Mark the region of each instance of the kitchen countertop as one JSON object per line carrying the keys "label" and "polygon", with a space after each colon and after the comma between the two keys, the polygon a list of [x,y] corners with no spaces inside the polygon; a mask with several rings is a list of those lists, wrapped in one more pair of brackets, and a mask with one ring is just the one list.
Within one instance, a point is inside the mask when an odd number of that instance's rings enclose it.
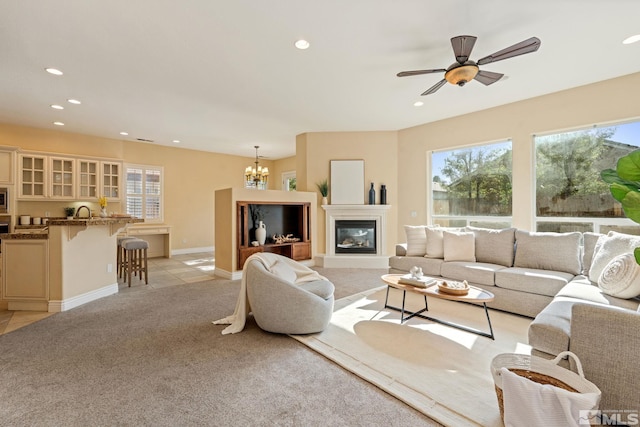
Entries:
{"label": "kitchen countertop", "polygon": [[91,218],[76,218],[72,219],[60,218],[49,218],[46,225],[25,225],[15,226],[14,233],[6,233],[0,234],[0,239],[14,240],[25,239],[48,239],[48,226],[96,226],[105,225],[143,223],[144,219],[127,217],[93,217]]}

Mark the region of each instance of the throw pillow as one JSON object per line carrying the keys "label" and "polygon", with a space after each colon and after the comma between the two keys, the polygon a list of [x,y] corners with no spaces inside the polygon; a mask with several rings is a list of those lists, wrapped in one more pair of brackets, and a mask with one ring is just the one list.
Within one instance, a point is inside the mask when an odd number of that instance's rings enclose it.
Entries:
{"label": "throw pillow", "polygon": [[476,261],[481,262],[497,264],[509,267],[513,266],[514,255],[515,233],[515,228],[499,229],[490,229],[467,226],[466,230],[474,233],[475,237],[475,251]]}
{"label": "throw pillow", "polygon": [[444,260],[448,262],[451,261],[463,261],[474,262],[476,261],[475,252],[475,236],[473,232],[455,232],[443,231],[443,240]]}
{"label": "throw pillow", "polygon": [[293,268],[284,262],[276,261],[270,268],[270,272],[275,275],[284,280],[291,283],[295,283],[297,276]]}
{"label": "throw pillow", "polygon": [[427,238],[426,251],[425,257],[432,258],[437,258],[441,259],[444,257],[443,238],[443,229],[436,227],[426,227],[425,230]]}
{"label": "throw pillow", "polygon": [[581,270],[580,247],[581,233],[577,232],[565,233],[543,232],[529,232],[520,230],[516,230],[516,246],[514,266],[517,267],[550,270],[555,271],[565,272],[576,275],[580,274]]}
{"label": "throw pillow", "polygon": [[636,247],[640,246],[640,236],[635,236],[619,233],[611,230],[607,235],[604,235],[599,238],[595,248],[591,266],[588,274],[591,281],[597,283],[603,271],[611,260],[617,256],[627,253],[632,253]]}
{"label": "throw pillow", "polygon": [[404,227],[406,235],[407,247],[406,252],[406,256],[423,256],[426,254],[427,238],[425,231],[425,226],[413,226],[405,225]]}
{"label": "throw pillow", "polygon": [[633,254],[627,253],[616,257],[610,261],[602,272],[598,280],[598,286],[604,293],[615,297],[627,299],[640,295],[640,267],[637,263]]}

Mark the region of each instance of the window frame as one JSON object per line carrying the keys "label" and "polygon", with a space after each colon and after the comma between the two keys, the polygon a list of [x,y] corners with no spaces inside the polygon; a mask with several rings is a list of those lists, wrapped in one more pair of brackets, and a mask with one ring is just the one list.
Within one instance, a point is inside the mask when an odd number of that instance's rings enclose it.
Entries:
{"label": "window frame", "polygon": [[[164,223],[164,167],[162,166],[126,163],[123,165],[124,183],[125,187],[124,192],[124,198],[123,202],[125,212],[127,208],[127,199],[130,194],[137,196],[141,196],[142,200],[142,218],[145,223]],[[149,196],[146,192],[146,179],[148,171],[159,172],[160,187],[159,191],[160,191],[159,197],[160,201],[159,206],[159,218],[147,218],[146,213],[147,198],[157,196],[154,194]],[[128,176],[128,169],[142,169],[142,194],[138,195],[137,193],[129,193]]]}

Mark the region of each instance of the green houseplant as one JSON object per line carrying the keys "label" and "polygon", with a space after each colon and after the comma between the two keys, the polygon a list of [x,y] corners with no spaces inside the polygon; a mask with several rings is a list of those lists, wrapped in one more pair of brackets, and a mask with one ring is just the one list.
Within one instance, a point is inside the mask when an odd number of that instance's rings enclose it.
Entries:
{"label": "green houseplant", "polygon": [[[601,172],[602,179],[608,184],[612,195],[616,200],[620,202],[626,217],[640,224],[640,149],[632,152],[625,156],[621,157],[618,161],[615,169],[606,169]],[[640,246],[634,250],[634,256],[638,264],[640,264]]]}
{"label": "green houseplant", "polygon": [[64,209],[67,219],[72,218],[74,215],[76,210],[75,207],[65,207]]}
{"label": "green houseplant", "polygon": [[316,188],[317,187],[323,199],[321,204],[327,204],[327,198],[329,190],[328,180],[327,179],[323,179],[323,180],[317,183],[316,184]]}

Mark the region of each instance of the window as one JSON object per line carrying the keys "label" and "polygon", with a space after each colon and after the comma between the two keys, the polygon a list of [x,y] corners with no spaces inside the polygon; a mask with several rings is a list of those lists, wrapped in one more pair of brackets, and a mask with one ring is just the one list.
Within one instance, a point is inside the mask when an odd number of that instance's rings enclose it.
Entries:
{"label": "window", "polygon": [[512,154],[510,140],[502,142],[455,150],[431,152],[431,203],[433,223],[448,226],[461,226],[475,224],[482,224],[482,226],[498,228],[510,223],[510,217],[512,213]]}
{"label": "window", "polygon": [[297,182],[296,181],[296,171],[289,171],[291,172],[286,172],[282,173],[282,183],[283,185],[282,190],[285,191],[296,191]]}
{"label": "window", "polygon": [[632,223],[626,219],[619,203],[614,200],[610,193],[608,185],[601,179],[600,174],[602,170],[615,167],[618,159],[636,149],[640,144],[640,122],[636,122],[604,127],[599,127],[534,137],[536,168],[535,202],[537,231],[587,231],[602,232],[606,230],[627,227]]}
{"label": "window", "polygon": [[148,222],[163,222],[163,211],[162,207],[163,197],[163,168],[155,166],[129,165],[125,165],[126,177],[126,212],[132,216],[145,219]]}

